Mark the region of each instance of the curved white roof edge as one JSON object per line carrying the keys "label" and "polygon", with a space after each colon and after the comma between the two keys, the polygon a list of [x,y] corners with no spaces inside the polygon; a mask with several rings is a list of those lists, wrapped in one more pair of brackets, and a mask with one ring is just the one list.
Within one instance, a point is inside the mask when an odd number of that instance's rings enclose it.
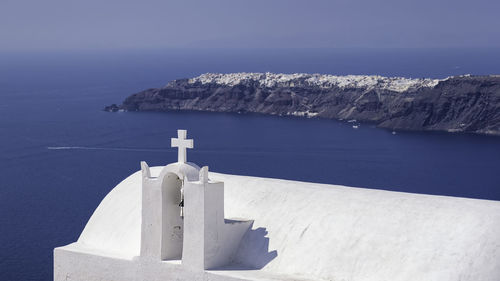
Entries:
{"label": "curved white roof edge", "polygon": [[[415,194],[273,179],[210,173],[210,179],[225,182],[225,217],[236,217],[254,220],[252,232],[244,238],[235,259],[237,263],[271,272],[306,277],[310,279],[355,280],[454,280],[495,281],[500,279],[500,202],[483,200]],[[141,215],[141,172],[136,172],[117,185],[104,199],[93,214],[75,245],[129,259],[139,255],[140,249]],[[159,175],[164,167],[151,167],[152,176]],[[275,256],[268,254],[275,251]]]}

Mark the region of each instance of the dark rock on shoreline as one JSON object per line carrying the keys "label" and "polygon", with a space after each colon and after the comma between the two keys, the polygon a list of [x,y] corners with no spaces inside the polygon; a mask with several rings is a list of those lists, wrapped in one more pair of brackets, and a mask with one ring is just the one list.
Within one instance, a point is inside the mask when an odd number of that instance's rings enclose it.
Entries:
{"label": "dark rock on shoreline", "polygon": [[116,112],[120,110],[120,107],[118,105],[114,104],[113,104],[109,106],[106,106],[104,109],[104,111],[112,112]]}

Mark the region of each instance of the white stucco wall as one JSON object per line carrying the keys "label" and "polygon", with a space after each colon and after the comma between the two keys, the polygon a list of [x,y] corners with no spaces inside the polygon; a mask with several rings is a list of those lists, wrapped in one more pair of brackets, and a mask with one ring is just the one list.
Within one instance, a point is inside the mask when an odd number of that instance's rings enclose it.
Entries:
{"label": "white stucco wall", "polygon": [[182,264],[188,268],[198,270],[218,268],[230,264],[236,253],[243,236],[251,226],[251,221],[235,221],[227,222],[224,218],[224,184],[221,182],[204,182],[203,181],[186,183],[184,187],[184,224],[185,228],[184,233],[184,241],[182,257]]}
{"label": "white stucco wall", "polygon": [[[245,235],[236,257],[240,269],[255,267],[262,270],[252,271],[249,278],[261,274],[269,274],[314,280],[393,281],[500,281],[500,202],[438,196],[431,196],[272,179],[248,177],[211,173],[210,178],[225,183],[225,216],[255,220],[252,230]],[[127,178],[109,193],[96,210],[76,243],[60,250],[60,256],[65,249],[87,248],[86,252],[104,254],[122,260],[133,260],[140,250],[141,202],[141,175],[139,171]],[[219,274],[250,274],[247,272],[234,270]],[[154,167],[150,169],[153,176],[157,175],[163,167]]]}

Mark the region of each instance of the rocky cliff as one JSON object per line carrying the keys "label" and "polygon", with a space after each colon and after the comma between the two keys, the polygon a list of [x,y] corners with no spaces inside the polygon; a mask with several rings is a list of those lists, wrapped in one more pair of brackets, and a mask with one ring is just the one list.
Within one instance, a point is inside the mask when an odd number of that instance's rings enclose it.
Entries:
{"label": "rocky cliff", "polygon": [[194,78],[170,81],[164,88],[149,89],[129,96],[120,106],[109,106],[104,110],[153,111],[186,110],[269,114],[276,115],[289,115],[338,119],[353,119],[375,123],[381,127],[396,130],[432,130],[500,135],[500,76],[458,76],[440,80],[436,79],[426,79],[392,78],[377,76],[363,76],[359,75],[341,76],[310,74],[235,73],[231,74],[212,74],[208,73]]}

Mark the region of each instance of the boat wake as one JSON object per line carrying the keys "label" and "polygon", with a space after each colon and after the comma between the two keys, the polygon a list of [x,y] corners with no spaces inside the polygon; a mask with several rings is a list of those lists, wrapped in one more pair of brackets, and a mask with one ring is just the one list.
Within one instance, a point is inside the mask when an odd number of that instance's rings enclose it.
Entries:
{"label": "boat wake", "polygon": [[142,148],[130,148],[108,147],[97,147],[75,146],[56,146],[54,147],[47,147],[48,150],[97,150],[118,151],[127,151],[148,152],[171,152],[174,150],[166,149]]}

